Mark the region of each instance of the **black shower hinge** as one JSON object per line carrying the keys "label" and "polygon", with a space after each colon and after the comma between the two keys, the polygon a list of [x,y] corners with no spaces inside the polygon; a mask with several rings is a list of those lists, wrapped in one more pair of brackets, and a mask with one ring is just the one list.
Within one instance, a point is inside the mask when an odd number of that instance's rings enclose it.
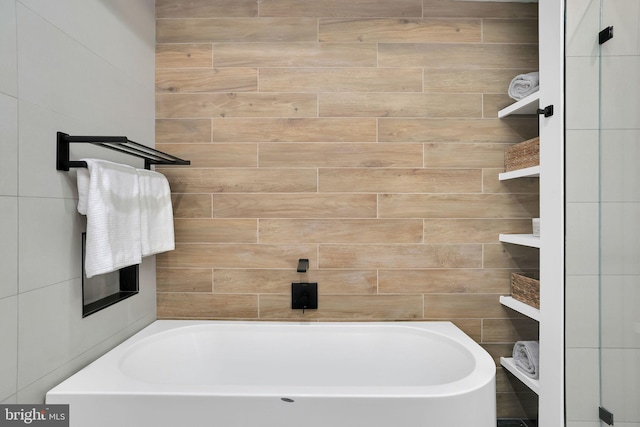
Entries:
{"label": "black shower hinge", "polygon": [[553,105],[549,105],[543,109],[538,108],[537,110],[537,114],[542,115],[544,115],[544,117],[548,117],[553,116],[554,112],[554,108]]}
{"label": "black shower hinge", "polygon": [[599,419],[609,425],[613,425],[614,423],[613,417],[613,413],[609,412],[609,411],[602,407],[599,407]]}
{"label": "black shower hinge", "polygon": [[601,45],[609,40],[613,38],[613,26],[610,26],[599,32],[599,44]]}

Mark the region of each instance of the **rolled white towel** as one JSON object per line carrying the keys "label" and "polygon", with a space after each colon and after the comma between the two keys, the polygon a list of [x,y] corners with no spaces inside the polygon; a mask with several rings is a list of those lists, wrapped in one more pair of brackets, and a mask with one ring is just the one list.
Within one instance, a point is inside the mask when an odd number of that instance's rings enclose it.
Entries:
{"label": "rolled white towel", "polygon": [[521,372],[530,377],[536,379],[539,377],[539,345],[538,341],[517,341],[514,346],[512,355],[516,366]]}
{"label": "rolled white towel", "polygon": [[512,79],[510,83],[508,91],[508,95],[514,100],[518,100],[522,99],[531,94],[539,90],[539,72],[533,72],[525,74],[521,74]]}

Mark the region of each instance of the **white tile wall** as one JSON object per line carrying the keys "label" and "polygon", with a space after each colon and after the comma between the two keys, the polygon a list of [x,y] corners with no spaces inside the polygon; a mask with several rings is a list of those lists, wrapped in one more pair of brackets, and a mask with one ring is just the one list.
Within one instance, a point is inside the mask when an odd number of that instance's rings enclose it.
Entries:
{"label": "white tile wall", "polygon": [[17,99],[6,94],[0,93],[0,142],[0,159],[2,159],[2,170],[0,173],[0,195],[18,195],[18,178],[17,174],[18,168],[18,108]]}
{"label": "white tile wall", "polygon": [[565,287],[565,299],[566,303],[565,312],[566,319],[565,328],[566,343],[567,347],[580,348],[598,348],[599,344],[599,327],[598,316],[593,315],[599,311],[598,287],[599,283],[597,275],[571,275],[566,278]]}
{"label": "white tile wall", "polygon": [[21,197],[19,204],[20,213],[19,230],[19,258],[20,292],[25,292],[49,285],[81,277],[81,235],[83,228],[77,212],[77,201],[72,199],[38,198]]}
{"label": "white tile wall", "polygon": [[1,402],[17,392],[17,365],[18,361],[17,338],[18,327],[17,322],[17,296],[0,299],[0,341],[2,344],[0,347],[0,402]]}
{"label": "white tile wall", "polygon": [[566,359],[566,387],[568,391],[566,395],[566,408],[567,420],[578,421],[591,421],[598,420],[599,396],[599,371],[598,367],[599,359],[598,349],[571,348],[567,350],[565,355]]}
{"label": "white tile wall", "polygon": [[568,203],[565,210],[566,220],[566,234],[572,238],[566,240],[565,268],[568,275],[591,275],[598,274],[598,268],[599,258],[598,246],[599,242],[598,231],[599,208],[597,203]]}
{"label": "white tile wall", "polygon": [[599,92],[598,88],[599,84],[599,63],[597,57],[567,57],[565,62],[566,70],[566,92],[572,94],[571,98],[567,98],[566,119],[566,129],[598,129],[599,107]]}
{"label": "white tile wall", "polygon": [[603,406],[613,413],[616,427],[618,422],[631,422],[636,423],[640,422],[640,405],[638,405],[638,396],[640,388],[640,365],[638,362],[640,359],[640,349],[620,348],[622,349],[603,349],[602,354],[602,382]]}
{"label": "white tile wall", "polygon": [[14,197],[0,196],[0,265],[0,270],[2,273],[0,276],[0,298],[11,296],[17,294],[18,288],[17,284],[18,282],[18,234],[17,230],[18,220],[18,199]]}
{"label": "white tile wall", "polygon": [[[47,390],[155,319],[155,259],[146,260],[140,268],[140,294],[83,319],[81,315],[81,234],[85,221],[76,211],[75,173],[55,171],[55,140],[57,131],[80,135],[125,135],[143,144],[154,145],[154,74],[155,32],[154,0],[61,0],[54,2],[42,0],[0,0],[0,135],[2,139],[0,156],[7,165],[0,170],[0,272],[0,394],[0,403],[40,403]],[[132,158],[105,154],[103,158],[127,162]],[[106,150],[88,151],[95,158]],[[87,150],[74,150],[73,155],[82,154]]]}
{"label": "white tile wall", "polygon": [[13,96],[17,96],[17,76],[16,33],[16,4],[15,0],[0,0],[0,56],[3,60],[0,69],[0,92]]}
{"label": "white tile wall", "polygon": [[565,136],[565,144],[566,198],[567,202],[597,202],[599,198],[599,181],[597,172],[599,167],[599,148],[598,144],[599,138],[598,130],[567,130]]}

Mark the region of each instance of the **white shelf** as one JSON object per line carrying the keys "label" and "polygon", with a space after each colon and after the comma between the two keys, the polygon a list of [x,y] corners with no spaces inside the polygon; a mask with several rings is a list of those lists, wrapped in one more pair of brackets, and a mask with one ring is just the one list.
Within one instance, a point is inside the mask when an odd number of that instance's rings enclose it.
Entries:
{"label": "white shelf", "polygon": [[499,242],[509,243],[518,245],[532,247],[536,248],[540,248],[540,237],[529,234],[499,234]]}
{"label": "white shelf", "polygon": [[537,321],[540,321],[540,310],[536,308],[515,299],[509,296],[500,296],[500,302],[501,304],[530,318]]}
{"label": "white shelf", "polygon": [[498,111],[498,117],[502,118],[506,117],[510,115],[525,114],[537,114],[537,110],[539,107],[539,102],[540,92],[538,91]]}
{"label": "white shelf", "polygon": [[531,378],[526,375],[519,370],[515,365],[513,358],[509,358],[501,357],[500,360],[501,365],[517,378],[535,393],[539,395],[539,380]]}
{"label": "white shelf", "polygon": [[540,165],[531,167],[512,171],[500,173],[499,176],[499,180],[501,181],[520,178],[531,177],[539,177],[540,173]]}

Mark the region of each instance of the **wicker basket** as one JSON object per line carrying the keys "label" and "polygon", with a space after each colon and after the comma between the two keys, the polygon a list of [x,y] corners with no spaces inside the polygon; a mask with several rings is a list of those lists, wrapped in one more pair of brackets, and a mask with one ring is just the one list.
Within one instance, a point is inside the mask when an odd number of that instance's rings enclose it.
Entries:
{"label": "wicker basket", "polygon": [[509,147],[505,152],[505,171],[507,172],[526,168],[539,165],[540,162],[539,157],[539,137],[534,138]]}
{"label": "wicker basket", "polygon": [[540,308],[540,283],[537,275],[533,274],[526,275],[515,273],[511,273],[511,287],[512,297],[517,300],[538,309]]}

